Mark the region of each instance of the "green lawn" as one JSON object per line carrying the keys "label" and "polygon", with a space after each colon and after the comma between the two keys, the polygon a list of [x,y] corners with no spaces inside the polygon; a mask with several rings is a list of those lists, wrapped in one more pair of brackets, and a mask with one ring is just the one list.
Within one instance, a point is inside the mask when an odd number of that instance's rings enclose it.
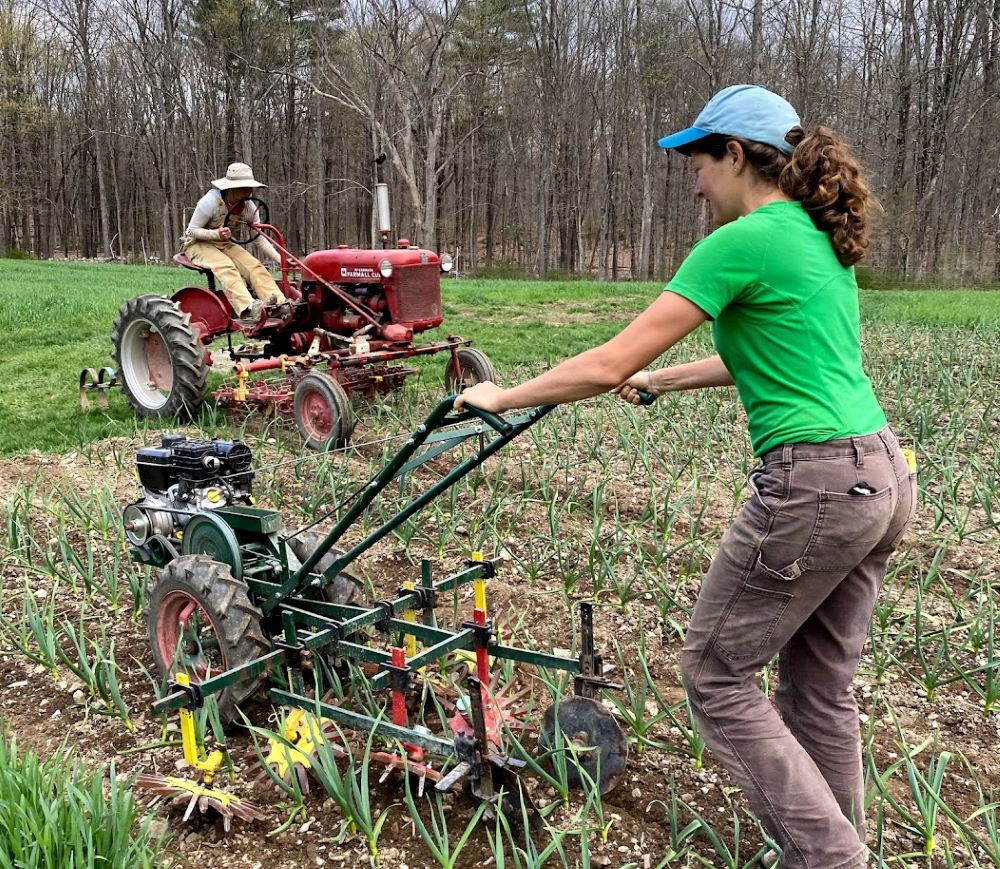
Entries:
{"label": "green lawn", "polygon": [[[110,333],[118,308],[127,298],[144,293],[168,293],[197,277],[178,268],[0,260],[0,368],[3,372],[0,407],[0,456],[35,450],[62,452],[106,436],[130,434],[142,428],[120,394],[113,394],[109,411],[80,411],[77,398],[79,371],[111,364]],[[455,332],[471,339],[494,360],[501,374],[539,368],[607,339],[657,295],[662,286],[653,283],[531,282],[455,278],[444,281],[445,325],[427,338]],[[941,329],[982,330],[995,336],[1000,325],[1000,291],[915,290],[862,292],[862,310],[866,324],[897,325],[906,332]],[[676,352],[682,357],[709,351],[706,328]],[[440,381],[443,358],[424,362],[426,383]]]}

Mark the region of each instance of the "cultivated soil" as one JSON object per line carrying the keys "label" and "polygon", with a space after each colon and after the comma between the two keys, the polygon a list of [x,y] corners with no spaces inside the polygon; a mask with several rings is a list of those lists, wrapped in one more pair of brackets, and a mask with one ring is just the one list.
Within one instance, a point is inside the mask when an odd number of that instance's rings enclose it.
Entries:
{"label": "cultivated soil", "polygon": [[[127,593],[119,612],[105,610],[97,625],[100,600],[83,609],[88,630],[103,629],[114,645],[123,695],[132,712],[133,733],[118,718],[104,714],[67,670],[54,675],[9,648],[0,659],[0,718],[23,747],[47,756],[67,745],[84,764],[101,769],[114,762],[118,775],[130,777],[141,771],[184,775],[179,748],[148,748],[164,741],[163,723],[150,715],[152,658],[147,646],[144,614],[133,618]],[[253,746],[246,732],[236,728],[227,738],[236,776],[226,787],[265,810],[265,822],[237,823],[228,835],[216,817],[197,817],[184,824],[177,810],[156,809],[155,835],[168,837],[166,865],[173,867],[280,869],[368,865],[367,847],[358,836],[336,844],[342,817],[316,782],[305,800],[305,811],[281,832],[292,803],[267,783],[252,783]],[[660,865],[671,849],[670,798],[674,793],[691,808],[681,810],[681,827],[698,812],[732,843],[736,817],[742,838],[738,866],[749,860],[762,842],[738,794],[709,753],[700,769],[683,753],[681,736],[662,722],[648,736],[670,750],[633,748],[624,781],[603,801],[608,838],[591,837],[591,865],[648,867]],[[900,733],[911,748],[932,737],[934,750],[961,750],[987,789],[1000,783],[997,715],[984,715],[980,699],[957,683],[939,688],[932,701],[899,667],[890,667],[879,685],[869,656],[855,687],[865,724],[880,692],[897,715],[899,728],[880,712],[874,725],[873,754],[881,771],[900,758]],[[563,601],[563,582],[554,563],[533,580],[524,571],[533,532],[546,526],[546,503],[532,502],[521,515],[518,526],[496,545],[498,576],[490,585],[490,609],[525,642],[546,650],[571,648],[574,637]],[[60,490],[87,493],[108,489],[120,505],[135,499],[131,460],[139,441],[119,440],[97,445],[91,454],[43,455],[34,453],[0,461],[0,494],[4,500],[32,485],[32,535],[56,552],[57,520],[42,507]],[[596,639],[608,662],[616,662],[616,643],[625,661],[634,664],[641,637],[658,691],[671,703],[683,700],[678,675],[679,633],[657,610],[652,585],[639,583],[627,606],[606,595],[595,610]],[[376,597],[392,594],[402,580],[418,578],[420,557],[433,557],[438,577],[462,565],[463,510],[475,510],[477,494],[463,491],[452,519],[454,536],[443,559],[426,542],[434,536],[433,525],[406,546],[396,539],[381,542],[356,568]],[[381,768],[372,771],[374,804],[391,812],[379,842],[379,866],[400,869],[437,865],[409,822],[398,772],[380,784]],[[583,492],[604,481],[622,524],[639,523],[648,485],[622,462],[602,479],[582,456],[572,485]],[[968,571],[1000,568],[997,546],[980,538],[949,549],[941,565],[943,581],[959,589]],[[42,600],[51,592],[51,577],[10,557],[3,560],[3,612],[10,618],[21,612],[24,583]],[[690,580],[678,582],[676,620],[682,629],[697,592],[696,572],[703,569],[714,546],[708,545],[691,566],[688,553],[677,553],[661,570],[692,573]],[[978,805],[970,777],[957,761],[948,767],[942,798],[958,815],[969,816]],[[736,506],[731,488],[710,487],[701,521],[709,544],[723,531]],[[930,516],[922,511],[897,558],[926,564],[935,554]],[[885,819],[885,854],[917,853],[923,845],[896,817]],[[456,865],[465,867],[493,865],[484,830],[477,830]],[[447,798],[449,824],[456,840],[475,807],[459,793]],[[58,590],[59,614],[71,622],[81,611],[83,591],[63,583]],[[122,558],[122,570],[133,570],[118,532],[105,539],[92,538],[98,556]],[[693,844],[694,853],[668,865],[725,865],[703,837]],[[311,484],[279,470],[277,482],[290,503],[309,496]],[[567,539],[591,537],[591,517],[575,510],[565,521]],[[514,444],[505,463],[530,468],[533,446]],[[887,785],[903,806],[912,806],[904,775],[896,774]],[[274,711],[262,702],[246,710],[256,724],[273,726]],[[531,782],[536,804],[551,803],[555,793]],[[580,851],[578,836],[567,839],[567,859],[572,866]],[[557,827],[571,823],[573,806],[549,817]],[[65,536],[76,546],[87,532],[69,523]],[[954,842],[956,865],[973,866],[961,844]],[[589,596],[583,583],[569,592],[571,603]],[[912,591],[902,590],[898,610],[913,607]],[[911,856],[895,865],[928,866],[928,861]],[[928,617],[955,620],[943,604]],[[470,588],[462,597],[463,618],[468,618]],[[542,690],[526,673],[522,684]],[[646,706],[652,716],[658,708],[651,697]],[[539,714],[527,731],[532,742]],[[940,836],[954,839],[942,821]],[[120,466],[111,456],[126,456]]]}

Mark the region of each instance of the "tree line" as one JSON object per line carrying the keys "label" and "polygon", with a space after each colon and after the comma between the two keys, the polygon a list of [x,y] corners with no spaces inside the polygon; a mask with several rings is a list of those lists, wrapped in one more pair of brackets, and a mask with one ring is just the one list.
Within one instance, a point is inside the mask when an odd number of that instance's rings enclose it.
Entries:
{"label": "tree line", "polygon": [[169,261],[198,196],[235,160],[247,162],[268,186],[264,196],[292,251],[372,243],[373,157],[386,152],[395,235],[457,256],[460,270],[597,276],[605,279],[664,278],[709,226],[704,208],[694,201],[684,159],[658,150],[657,137],[688,125],[711,94],[729,84],[755,81],[786,95],[809,127],[826,123],[853,145],[883,206],[870,258],[871,266],[894,275],[959,283],[1000,282],[1000,0],[391,0],[0,0],[0,253]]}

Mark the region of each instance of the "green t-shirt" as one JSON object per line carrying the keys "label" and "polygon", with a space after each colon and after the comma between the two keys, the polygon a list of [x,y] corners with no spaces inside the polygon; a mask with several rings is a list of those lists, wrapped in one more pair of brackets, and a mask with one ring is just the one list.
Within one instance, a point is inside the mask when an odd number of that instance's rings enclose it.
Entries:
{"label": "green t-shirt", "polygon": [[696,244],[666,288],[692,301],[711,317],[714,345],[734,380],[748,417],[753,452],[758,457],[779,444],[822,441],[876,432],[887,423],[861,362],[858,291],[853,268],[840,265],[827,233],[818,229],[799,202],[773,202],[721,227]]}

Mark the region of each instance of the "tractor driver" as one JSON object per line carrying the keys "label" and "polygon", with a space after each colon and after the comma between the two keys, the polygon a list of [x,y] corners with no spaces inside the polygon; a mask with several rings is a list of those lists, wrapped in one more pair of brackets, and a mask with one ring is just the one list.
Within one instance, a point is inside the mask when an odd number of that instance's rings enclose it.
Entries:
{"label": "tractor driver", "polygon": [[[254,189],[267,186],[254,179],[251,167],[244,163],[237,162],[229,165],[225,177],[212,181],[213,187],[198,202],[183,239],[183,252],[196,264],[210,269],[221,283],[225,294],[237,317],[258,320],[265,305],[278,307],[277,314],[288,314],[288,302],[262,261],[277,263],[280,257],[263,233],[253,241],[257,257],[232,241],[230,228],[224,225],[228,210],[249,197]],[[242,207],[241,218],[249,222],[257,221],[257,206],[247,201]]]}

